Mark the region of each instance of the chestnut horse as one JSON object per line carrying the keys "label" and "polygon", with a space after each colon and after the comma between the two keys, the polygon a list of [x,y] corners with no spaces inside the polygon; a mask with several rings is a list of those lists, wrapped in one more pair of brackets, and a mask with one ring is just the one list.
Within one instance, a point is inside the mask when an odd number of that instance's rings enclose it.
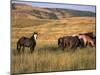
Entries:
{"label": "chestnut horse", "polygon": [[83,39],[85,47],[86,46],[90,44],[91,46],[95,46],[95,42],[91,37],[87,35],[82,34],[80,35],[76,35],[80,38],[78,39]]}

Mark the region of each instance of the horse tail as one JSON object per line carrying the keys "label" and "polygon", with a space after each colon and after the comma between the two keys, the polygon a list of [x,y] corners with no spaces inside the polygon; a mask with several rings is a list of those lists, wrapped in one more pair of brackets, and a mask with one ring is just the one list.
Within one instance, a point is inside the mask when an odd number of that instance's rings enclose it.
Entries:
{"label": "horse tail", "polygon": [[58,40],[58,47],[60,43],[60,37]]}
{"label": "horse tail", "polygon": [[20,44],[18,40],[17,45],[17,50],[19,54],[20,51]]}

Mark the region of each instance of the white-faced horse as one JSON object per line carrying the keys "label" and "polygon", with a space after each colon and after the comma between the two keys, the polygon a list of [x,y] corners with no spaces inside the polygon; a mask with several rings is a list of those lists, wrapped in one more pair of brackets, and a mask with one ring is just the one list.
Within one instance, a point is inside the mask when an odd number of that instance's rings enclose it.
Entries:
{"label": "white-faced horse", "polygon": [[31,54],[33,52],[36,45],[36,43],[37,35],[38,35],[35,31],[32,36],[29,38],[28,38],[24,36],[20,38],[17,42],[17,50],[19,54],[21,50],[21,46],[23,48],[22,50],[24,53],[24,48],[27,47],[31,48],[30,49]]}

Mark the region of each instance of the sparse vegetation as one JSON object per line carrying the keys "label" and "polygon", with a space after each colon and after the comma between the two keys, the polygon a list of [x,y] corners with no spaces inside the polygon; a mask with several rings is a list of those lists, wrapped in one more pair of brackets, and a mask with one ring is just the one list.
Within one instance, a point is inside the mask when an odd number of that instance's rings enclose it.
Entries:
{"label": "sparse vegetation", "polygon": [[[12,45],[12,58],[11,65],[12,73],[16,74],[17,73],[23,73],[38,72],[63,71],[73,70],[88,69],[95,69],[96,67],[96,51],[94,47],[78,48],[75,52],[69,51],[64,51],[63,53],[62,49],[58,48],[57,41],[57,39],[61,36],[71,35],[80,33],[85,32],[94,32],[95,34],[95,17],[86,16],[84,17],[80,16],[76,17],[70,17],[58,19],[41,19],[35,17],[31,15],[32,19],[31,17],[30,19],[30,15],[25,13],[23,14],[21,13],[13,14],[15,12],[12,12],[12,40],[11,39]],[[19,38],[23,36],[25,36],[30,37],[31,35],[34,31],[39,33],[37,41],[37,44],[34,52],[31,55],[28,48],[25,49],[25,53],[17,54],[16,47],[16,43]],[[16,11],[19,10],[18,8],[21,10],[21,6],[18,7],[16,10]],[[31,6],[29,10],[33,9]],[[25,9],[23,8],[22,8],[23,11]],[[38,10],[38,9],[39,8],[35,9]],[[27,16],[27,17],[25,16],[26,14]],[[25,8],[26,9],[27,5]],[[20,14],[20,16],[18,15]]]}

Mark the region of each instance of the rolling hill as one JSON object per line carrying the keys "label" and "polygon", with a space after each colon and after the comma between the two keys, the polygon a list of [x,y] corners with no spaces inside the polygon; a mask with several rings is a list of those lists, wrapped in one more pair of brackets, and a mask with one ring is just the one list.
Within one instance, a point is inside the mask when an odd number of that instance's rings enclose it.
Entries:
{"label": "rolling hill", "polygon": [[17,3],[14,5],[15,9],[12,9],[12,14],[16,14],[18,18],[19,17],[26,17],[34,19],[59,19],[73,17],[83,17],[81,16],[88,17],[94,17],[96,14],[92,12],[88,11],[81,11],[77,10],[67,9],[53,8],[46,8],[38,7],[34,7],[30,5],[24,4],[19,4]]}
{"label": "rolling hill", "polygon": [[[58,38],[64,36],[68,36],[72,35],[77,34],[88,32],[93,32],[95,35],[96,29],[96,22],[95,13],[87,11],[82,11],[67,9],[50,8],[34,7],[24,4],[20,4],[16,3],[14,6],[14,8],[12,10],[12,14],[11,19],[12,17],[11,33],[11,52],[12,57],[11,65],[12,75],[16,75],[20,73],[40,72],[62,71],[76,70],[95,69],[96,67],[96,51],[95,47],[76,48],[75,52],[72,52],[72,49],[69,49],[68,52],[66,48],[65,51],[62,51],[62,49],[58,47]],[[30,38],[33,33],[34,32],[38,32],[38,36],[37,41],[36,39],[37,44],[33,53],[31,55],[30,52],[30,48],[25,48],[25,49],[24,53],[18,54],[16,47],[17,47],[17,42],[20,38],[24,36]]]}

